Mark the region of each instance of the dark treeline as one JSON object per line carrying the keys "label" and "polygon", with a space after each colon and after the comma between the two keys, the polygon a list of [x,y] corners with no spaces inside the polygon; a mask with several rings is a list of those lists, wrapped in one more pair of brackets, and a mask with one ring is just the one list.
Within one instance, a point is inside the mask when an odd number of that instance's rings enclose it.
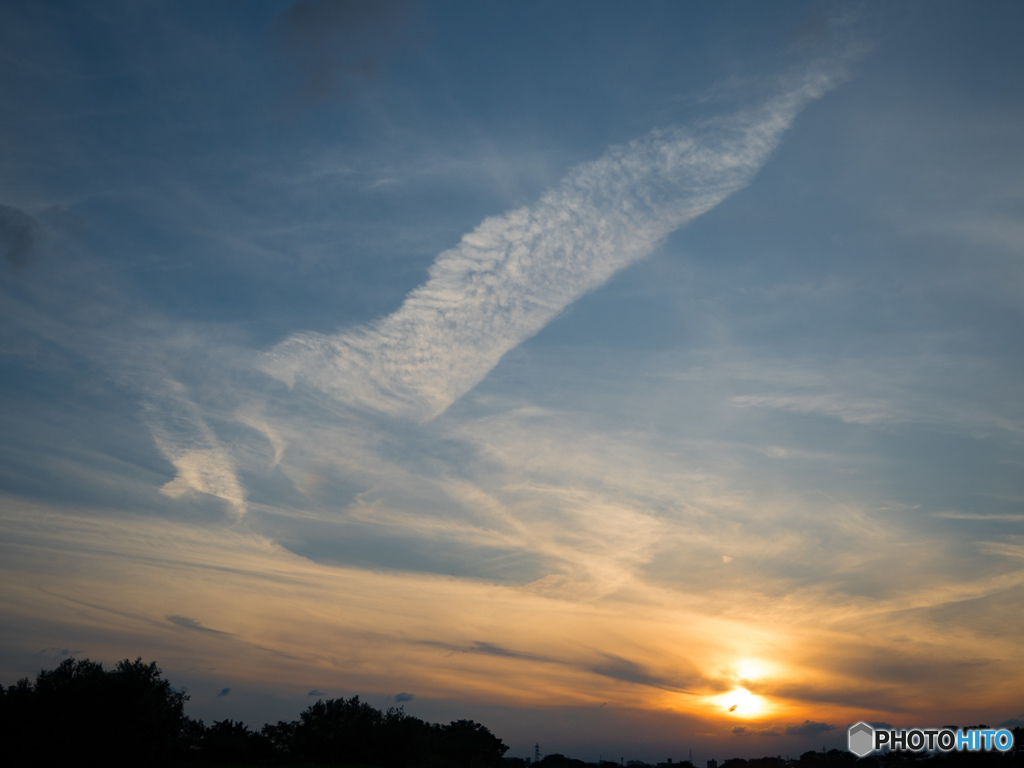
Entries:
{"label": "dark treeline", "polygon": [[197,768],[204,766],[342,765],[381,768],[481,768],[504,765],[502,758],[508,748],[483,725],[464,719],[444,725],[430,724],[394,708],[382,712],[356,698],[317,701],[292,722],[280,722],[255,732],[243,723],[225,719],[208,726],[183,714],[187,695],[174,690],[155,663],[123,660],[110,670],[88,660],[67,659],[52,671],[41,671],[33,684],[26,678],[5,689],[0,686],[0,743],[5,766],[83,766],[90,767],[187,765]]}
{"label": "dark treeline", "polygon": [[[997,751],[936,753],[891,752],[859,758],[847,750],[832,749],[826,752],[809,751],[794,759],[771,756],[753,759],[732,758],[718,763],[718,768],[1024,768],[1024,728],[1014,728],[1014,748],[1006,753]],[[621,763],[609,761],[597,763],[589,763],[559,754],[550,754],[530,768],[622,768]],[[689,760],[651,764],[632,760],[625,762],[626,768],[696,768]],[[515,764],[520,768],[530,765],[525,760],[506,758],[506,765]],[[982,725],[969,728],[987,728]]]}
{"label": "dark treeline", "polygon": [[[259,732],[232,720],[216,721],[208,726],[183,714],[187,695],[172,688],[155,663],[124,660],[110,670],[88,660],[67,659],[52,671],[41,671],[33,684],[26,678],[5,689],[0,685],[0,741],[5,766],[76,766],[102,768],[126,766],[186,766],[193,768],[224,766],[342,766],[374,768],[526,768],[527,760],[503,757],[508,748],[483,725],[464,719],[444,725],[427,723],[394,707],[382,712],[356,698],[318,701],[301,713],[298,720],[265,725]],[[806,752],[795,761],[776,757],[725,760],[720,768],[1024,768],[1024,729],[1014,728],[1014,748],[1008,751],[929,753],[893,752],[858,759],[848,751]],[[549,754],[533,768],[622,768],[619,762],[588,763],[558,754]],[[658,768],[695,768],[689,761],[658,763]],[[629,761],[631,768],[654,768],[638,761]]]}

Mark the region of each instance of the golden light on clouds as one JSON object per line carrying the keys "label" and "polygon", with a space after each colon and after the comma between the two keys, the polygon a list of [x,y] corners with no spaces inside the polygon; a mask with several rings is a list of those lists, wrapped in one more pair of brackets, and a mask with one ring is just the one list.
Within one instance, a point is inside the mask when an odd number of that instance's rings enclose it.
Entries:
{"label": "golden light on clouds", "polygon": [[[3,511],[4,524],[19,540],[19,558],[4,558],[7,612],[27,628],[21,640],[26,650],[54,642],[45,629],[56,619],[94,638],[87,653],[106,660],[125,657],[141,642],[169,669],[190,668],[200,656],[208,673],[232,685],[255,679],[295,697],[312,688],[358,693],[413,690],[418,697],[529,707],[595,707],[609,702],[621,709],[673,712],[715,723],[754,721],[780,728],[807,720],[836,722],[874,712],[921,704],[871,668],[891,650],[891,630],[877,610],[873,617],[878,656],[863,644],[849,607],[829,613],[823,603],[803,609],[816,620],[797,620],[792,613],[769,616],[763,597],[733,593],[729,606],[743,599],[754,620],[735,608],[725,611],[707,599],[631,584],[632,599],[581,600],[572,588],[504,585],[440,575],[408,574],[320,564],[297,555],[240,524],[208,527],[48,509],[10,502]],[[951,648],[904,638],[908,653],[929,653],[939,661]],[[743,653],[742,647],[786,649],[786,664]],[[992,686],[982,670],[973,669],[977,684],[990,697],[1013,685]],[[866,679],[835,671],[859,667]],[[63,575],[68,567],[79,575],[71,582]],[[904,618],[897,627],[902,634],[910,626]]]}

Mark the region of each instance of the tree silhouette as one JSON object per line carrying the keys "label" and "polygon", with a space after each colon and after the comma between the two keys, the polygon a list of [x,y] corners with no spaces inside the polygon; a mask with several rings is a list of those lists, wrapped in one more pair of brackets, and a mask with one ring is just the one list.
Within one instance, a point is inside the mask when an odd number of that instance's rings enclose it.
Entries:
{"label": "tree silhouette", "polygon": [[252,731],[243,723],[228,719],[214,722],[211,726],[204,728],[200,720],[199,726],[202,730],[199,753],[205,759],[223,762],[243,762],[247,764],[264,764],[272,761],[276,755],[271,741],[261,733]]}
{"label": "tree silhouette", "polygon": [[484,726],[471,720],[452,721],[448,726],[438,726],[442,736],[439,756],[444,760],[450,761],[452,765],[467,768],[499,764],[508,747]]}
{"label": "tree silhouette", "polygon": [[186,720],[183,710],[186,695],[173,690],[155,663],[145,664],[141,659],[120,661],[113,670],[105,671],[100,663],[69,658],[52,671],[40,671],[33,686],[26,678],[8,689],[3,698],[2,724],[4,743],[9,744],[18,761],[13,764],[97,766],[160,765],[172,757],[179,749]]}
{"label": "tree silhouette", "polygon": [[292,755],[306,760],[337,764],[345,762],[356,763],[371,763],[375,761],[380,750],[380,734],[383,716],[380,711],[363,702],[357,696],[348,700],[344,699],[319,700],[302,713],[291,738]]}

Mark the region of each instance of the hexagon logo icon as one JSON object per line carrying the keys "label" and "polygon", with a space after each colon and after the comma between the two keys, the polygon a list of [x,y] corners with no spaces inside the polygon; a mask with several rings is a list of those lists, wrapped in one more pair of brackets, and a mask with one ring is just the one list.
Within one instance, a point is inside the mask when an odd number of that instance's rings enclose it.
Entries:
{"label": "hexagon logo icon", "polygon": [[874,729],[863,721],[850,727],[848,731],[848,750],[859,757],[863,757],[873,750],[873,743]]}

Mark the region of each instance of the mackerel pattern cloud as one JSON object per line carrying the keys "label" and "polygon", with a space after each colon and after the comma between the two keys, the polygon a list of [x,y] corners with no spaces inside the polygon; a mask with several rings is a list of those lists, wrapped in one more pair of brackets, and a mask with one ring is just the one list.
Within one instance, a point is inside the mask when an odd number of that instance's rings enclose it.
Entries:
{"label": "mackerel pattern cloud", "polygon": [[644,138],[607,150],[601,158],[574,167],[560,183],[533,204],[487,219],[434,261],[427,282],[410,293],[397,311],[375,322],[332,334],[298,333],[280,343],[262,358],[262,370],[292,386],[303,381],[356,409],[423,421],[432,420],[482,380],[507,352],[536,333],[574,301],[609,280],[617,271],[652,253],[661,240],[748,184],[776,147],[800,110],[840,82],[843,67],[833,61],[829,65],[817,64],[757,107],[697,125],[654,131]]}

